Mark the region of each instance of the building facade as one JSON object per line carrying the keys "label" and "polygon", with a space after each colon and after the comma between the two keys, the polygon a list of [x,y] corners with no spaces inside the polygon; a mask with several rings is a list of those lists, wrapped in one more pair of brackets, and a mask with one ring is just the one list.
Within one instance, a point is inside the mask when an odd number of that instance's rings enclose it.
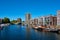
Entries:
{"label": "building facade", "polygon": [[52,26],[56,26],[57,24],[57,17],[55,16],[50,15],[50,16],[45,17],[45,23],[46,25],[51,27],[52,29]]}
{"label": "building facade", "polygon": [[52,26],[50,27],[58,25],[57,24],[57,17],[55,16],[49,15],[51,16],[44,16],[39,18],[38,21],[39,26],[40,25],[47,26]]}
{"label": "building facade", "polygon": [[31,19],[30,22],[31,25],[34,24],[34,19]]}
{"label": "building facade", "polygon": [[34,25],[37,25],[38,23],[38,19],[36,17],[34,20]]}
{"label": "building facade", "polygon": [[26,24],[30,24],[31,14],[29,13],[28,12],[25,16],[25,22]]}
{"label": "building facade", "polygon": [[39,26],[43,25],[43,19],[44,18],[40,17],[39,16],[38,21]]}
{"label": "building facade", "polygon": [[60,10],[58,10],[57,13],[57,24],[59,27],[60,23]]}

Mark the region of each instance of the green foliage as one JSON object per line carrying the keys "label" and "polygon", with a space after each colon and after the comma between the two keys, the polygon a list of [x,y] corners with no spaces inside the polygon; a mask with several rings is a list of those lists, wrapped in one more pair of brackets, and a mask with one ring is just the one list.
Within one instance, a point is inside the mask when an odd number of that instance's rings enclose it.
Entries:
{"label": "green foliage", "polygon": [[17,23],[17,21],[16,20],[12,20],[11,23],[12,24]]}
{"label": "green foliage", "polygon": [[4,23],[10,23],[10,19],[6,17],[3,17],[5,18],[1,21]]}
{"label": "green foliage", "polygon": [[17,22],[22,23],[22,19],[20,17],[19,19],[18,17]]}

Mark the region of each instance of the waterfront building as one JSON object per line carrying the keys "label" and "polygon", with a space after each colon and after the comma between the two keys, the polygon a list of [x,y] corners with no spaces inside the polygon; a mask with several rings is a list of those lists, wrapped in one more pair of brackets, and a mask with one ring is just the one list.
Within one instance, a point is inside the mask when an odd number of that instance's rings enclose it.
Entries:
{"label": "waterfront building", "polygon": [[[38,18],[30,19],[30,24],[32,24],[38,26],[43,26],[52,28],[56,27],[57,23],[57,16],[47,15],[49,16],[43,16]],[[27,22],[28,24],[28,21]]]}
{"label": "waterfront building", "polygon": [[50,26],[50,28],[55,27],[57,24],[57,17],[55,16],[49,15],[51,16],[46,16],[45,19],[45,24],[48,26]]}
{"label": "waterfront building", "polygon": [[34,19],[30,19],[30,23],[31,25],[34,24]]}
{"label": "waterfront building", "polygon": [[38,18],[34,18],[36,19],[31,19],[30,22],[31,25],[33,25],[37,26],[38,24]]}
{"label": "waterfront building", "polygon": [[57,24],[57,16],[54,16],[53,19],[53,25],[56,26]]}
{"label": "waterfront building", "polygon": [[25,22],[28,26],[30,24],[31,14],[29,13],[28,12],[25,16]]}
{"label": "waterfront building", "polygon": [[60,26],[60,10],[58,10],[57,13],[57,26]]}
{"label": "waterfront building", "polygon": [[41,25],[45,26],[46,24],[46,17],[44,16],[40,17],[38,20],[38,24]]}
{"label": "waterfront building", "polygon": [[43,17],[39,17],[38,19],[38,23],[40,26],[43,25]]}
{"label": "waterfront building", "polygon": [[43,21],[43,26],[47,25],[46,24],[45,21],[45,19],[46,21],[45,16],[42,17]]}
{"label": "waterfront building", "polygon": [[39,18],[38,19],[38,23],[39,25],[48,26],[46,27],[50,26],[52,28],[53,25],[55,27],[57,24],[57,17],[55,16],[50,15],[48,16],[43,16]]}
{"label": "waterfront building", "polygon": [[34,25],[38,25],[38,19],[36,17],[34,20]]}

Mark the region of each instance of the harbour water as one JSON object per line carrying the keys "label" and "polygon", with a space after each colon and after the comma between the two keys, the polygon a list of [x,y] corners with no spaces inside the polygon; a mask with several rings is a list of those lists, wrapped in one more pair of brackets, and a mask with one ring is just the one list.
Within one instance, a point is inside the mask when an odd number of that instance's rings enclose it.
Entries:
{"label": "harbour water", "polygon": [[0,40],[60,40],[60,34],[48,32],[42,32],[32,29],[30,26],[26,27],[28,26],[15,25],[12,25],[5,27],[1,30],[0,31]]}

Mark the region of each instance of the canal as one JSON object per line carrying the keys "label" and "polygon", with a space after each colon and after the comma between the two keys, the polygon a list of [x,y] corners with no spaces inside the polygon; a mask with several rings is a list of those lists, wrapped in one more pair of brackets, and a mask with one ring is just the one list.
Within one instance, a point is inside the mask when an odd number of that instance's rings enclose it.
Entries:
{"label": "canal", "polygon": [[60,34],[48,32],[42,32],[35,30],[30,27],[18,25],[12,25],[5,27],[1,30],[0,31],[0,40],[60,40]]}

